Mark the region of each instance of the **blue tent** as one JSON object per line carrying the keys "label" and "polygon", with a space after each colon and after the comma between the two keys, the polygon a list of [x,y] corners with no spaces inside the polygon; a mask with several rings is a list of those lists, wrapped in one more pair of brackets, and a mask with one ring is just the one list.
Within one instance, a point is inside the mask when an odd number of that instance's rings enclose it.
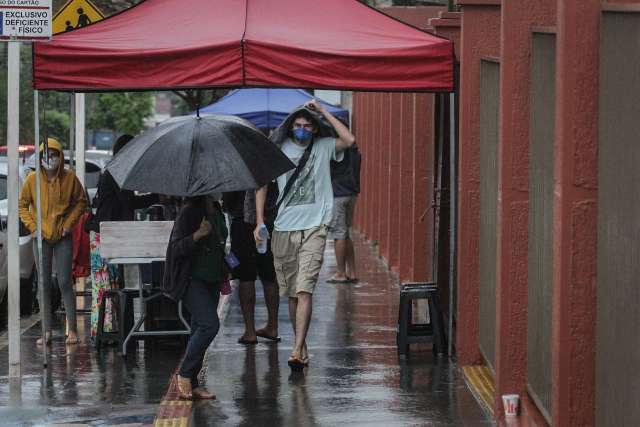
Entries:
{"label": "blue tent", "polygon": [[[259,128],[276,128],[288,115],[291,111],[314,98],[302,89],[279,89],[249,88],[234,90],[215,103],[200,109],[200,114],[219,114],[239,116],[251,122]],[[316,98],[329,112],[346,123],[349,124],[349,114],[347,110],[335,106],[320,99]]]}

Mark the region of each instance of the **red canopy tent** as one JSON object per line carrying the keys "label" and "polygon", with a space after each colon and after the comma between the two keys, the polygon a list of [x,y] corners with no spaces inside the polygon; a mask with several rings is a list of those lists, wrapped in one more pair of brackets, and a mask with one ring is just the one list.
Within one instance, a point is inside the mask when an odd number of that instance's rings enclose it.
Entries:
{"label": "red canopy tent", "polygon": [[90,26],[55,36],[50,43],[38,43],[34,50],[34,87],[41,90],[51,89],[83,91],[165,89],[254,86],[259,87],[293,87],[391,91],[453,91],[453,42],[434,36],[400,22],[354,0],[147,0],[134,7]]}

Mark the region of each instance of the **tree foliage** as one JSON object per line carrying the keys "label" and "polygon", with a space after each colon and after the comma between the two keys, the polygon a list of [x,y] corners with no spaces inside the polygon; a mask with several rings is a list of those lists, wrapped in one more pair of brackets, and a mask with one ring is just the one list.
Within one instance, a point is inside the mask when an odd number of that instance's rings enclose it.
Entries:
{"label": "tree foliage", "polygon": [[175,108],[177,114],[188,114],[199,108],[201,108],[215,102],[227,94],[230,90],[226,89],[207,89],[195,90],[176,91],[172,92],[179,98]]}
{"label": "tree foliage", "polygon": [[109,129],[117,133],[122,132],[135,135],[141,132],[144,128],[144,119],[150,116],[152,112],[153,101],[151,93],[139,92],[131,92],[127,93],[115,93],[87,94],[87,124],[88,128],[97,129]]}

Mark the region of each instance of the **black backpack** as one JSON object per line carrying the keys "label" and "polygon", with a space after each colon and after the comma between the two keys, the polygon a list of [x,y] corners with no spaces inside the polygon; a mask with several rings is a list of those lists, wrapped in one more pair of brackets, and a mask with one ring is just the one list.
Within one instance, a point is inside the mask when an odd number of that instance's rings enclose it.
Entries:
{"label": "black backpack", "polygon": [[341,162],[331,161],[331,177],[334,197],[341,197],[359,194],[360,190],[360,173],[362,157],[355,143],[351,147],[344,151],[344,156]]}
{"label": "black backpack", "polygon": [[97,191],[91,204],[91,213],[84,225],[84,229],[86,232],[93,231],[98,233],[100,232],[99,223],[105,221],[109,221],[114,217],[112,213],[114,205],[113,201],[117,197],[117,193],[119,190],[115,181],[108,171],[105,171],[100,174],[97,187]]}

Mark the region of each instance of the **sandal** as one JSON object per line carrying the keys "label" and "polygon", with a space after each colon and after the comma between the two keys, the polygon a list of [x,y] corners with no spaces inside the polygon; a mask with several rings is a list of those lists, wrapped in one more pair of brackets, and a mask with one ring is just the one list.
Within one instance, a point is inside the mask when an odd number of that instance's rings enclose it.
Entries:
{"label": "sandal", "polygon": [[204,387],[197,387],[192,390],[192,394],[194,399],[203,400],[214,400],[216,399],[216,395],[210,392]]}
{"label": "sandal", "polygon": [[188,378],[184,378],[177,374],[176,375],[175,379],[176,381],[176,385],[178,392],[178,396],[180,400],[192,400],[193,396],[191,384],[191,380]]}
{"label": "sandal", "polygon": [[305,343],[305,345],[301,354],[301,358],[300,359],[304,366],[307,367],[309,366],[310,356],[309,358],[308,350]]}
{"label": "sandal", "polygon": [[347,277],[343,279],[340,279],[333,277],[329,279],[325,281],[328,283],[333,284],[344,284],[353,283],[350,281],[352,280]]}
{"label": "sandal", "polygon": [[263,338],[276,342],[281,342],[281,337],[279,336],[273,336],[268,334],[262,329],[257,331],[256,332],[256,336],[262,338]]}
{"label": "sandal", "polygon": [[297,372],[302,372],[305,366],[304,361],[292,355],[291,355],[288,360],[288,364],[292,371]]}
{"label": "sandal", "polygon": [[[45,335],[46,339],[46,344],[49,345],[51,344],[52,340],[52,334],[51,332],[47,332]],[[37,339],[36,344],[41,346],[44,342],[43,337],[41,337]]]}

